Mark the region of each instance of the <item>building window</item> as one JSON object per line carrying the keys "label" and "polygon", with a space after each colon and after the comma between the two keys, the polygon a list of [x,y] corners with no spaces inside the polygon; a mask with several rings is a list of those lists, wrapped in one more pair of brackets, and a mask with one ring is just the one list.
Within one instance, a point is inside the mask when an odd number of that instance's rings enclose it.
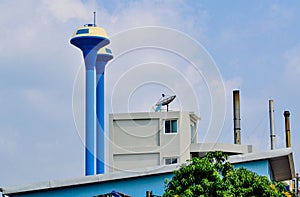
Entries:
{"label": "building window", "polygon": [[192,144],[195,143],[195,124],[193,123],[190,124],[190,128],[191,142]]}
{"label": "building window", "polygon": [[85,34],[89,33],[89,29],[79,29],[78,31],[77,29],[76,35],[81,34]]}
{"label": "building window", "polygon": [[178,162],[178,158],[176,157],[172,157],[168,158],[165,158],[165,165],[170,165],[179,163]]}
{"label": "building window", "polygon": [[177,133],[177,120],[165,120],[165,133]]}

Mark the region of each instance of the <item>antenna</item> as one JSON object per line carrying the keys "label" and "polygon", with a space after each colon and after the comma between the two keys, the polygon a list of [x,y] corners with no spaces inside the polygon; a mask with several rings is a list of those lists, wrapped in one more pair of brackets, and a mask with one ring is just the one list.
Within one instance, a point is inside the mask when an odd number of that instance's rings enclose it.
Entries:
{"label": "antenna", "polygon": [[94,26],[96,26],[96,12],[95,11],[93,12],[94,18]]}
{"label": "antenna", "polygon": [[167,107],[167,113],[168,111],[169,103],[171,103],[176,97],[176,95],[170,96],[166,98],[163,98],[167,95],[163,94],[162,93],[162,97],[156,104],[157,108],[156,106],[155,112],[156,112],[160,111],[161,107],[166,105]]}

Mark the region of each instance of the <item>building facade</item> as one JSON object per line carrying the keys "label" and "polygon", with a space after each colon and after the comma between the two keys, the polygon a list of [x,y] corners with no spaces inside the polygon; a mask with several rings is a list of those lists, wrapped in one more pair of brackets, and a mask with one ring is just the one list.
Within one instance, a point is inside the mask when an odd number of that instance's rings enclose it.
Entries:
{"label": "building facade", "polygon": [[110,172],[119,171],[138,169],[141,168],[176,164],[180,164],[194,157],[204,156],[206,152],[219,150],[225,152],[230,155],[236,154],[249,153],[254,151],[251,145],[222,144],[210,143],[197,143],[197,125],[200,118],[195,114],[191,112],[179,111],[169,111],[167,112],[152,112],[130,113],[109,114],[109,160],[108,164]]}
{"label": "building facade", "polygon": [[196,130],[197,126],[197,122],[200,118],[193,113],[175,111],[167,112],[132,113],[114,114],[110,114],[109,119],[109,131],[110,143],[109,150],[110,154],[109,161],[109,172],[124,170],[136,169],[140,168],[157,166],[182,163],[191,158],[190,157],[190,144],[196,143],[197,135]]}

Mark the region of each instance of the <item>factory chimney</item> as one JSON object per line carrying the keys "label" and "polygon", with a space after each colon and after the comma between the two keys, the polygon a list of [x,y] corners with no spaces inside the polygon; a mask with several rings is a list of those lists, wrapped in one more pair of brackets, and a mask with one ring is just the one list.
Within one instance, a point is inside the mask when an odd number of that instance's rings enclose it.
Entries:
{"label": "factory chimney", "polygon": [[274,111],[274,100],[269,100],[269,111],[270,127],[270,138],[271,146],[271,150],[276,149],[276,142],[275,127]]}
{"label": "factory chimney", "polygon": [[241,144],[241,133],[240,135],[241,128],[240,119],[241,121],[240,114],[240,99],[239,90],[234,90],[233,93],[233,107],[234,125],[234,144]]}
{"label": "factory chimney", "polygon": [[288,111],[284,111],[285,123],[286,140],[286,146],[287,148],[291,147],[290,136],[290,117],[289,119],[290,115],[290,112]]}

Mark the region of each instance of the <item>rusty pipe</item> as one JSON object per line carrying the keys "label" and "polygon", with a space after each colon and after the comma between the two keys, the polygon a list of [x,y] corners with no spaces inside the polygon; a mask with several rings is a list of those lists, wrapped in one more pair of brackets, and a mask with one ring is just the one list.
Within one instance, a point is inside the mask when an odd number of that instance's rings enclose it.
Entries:
{"label": "rusty pipe", "polygon": [[286,140],[286,146],[287,148],[291,147],[290,131],[290,117],[289,119],[290,115],[290,112],[288,111],[284,111],[284,114],[283,114],[285,118],[285,124]]}

